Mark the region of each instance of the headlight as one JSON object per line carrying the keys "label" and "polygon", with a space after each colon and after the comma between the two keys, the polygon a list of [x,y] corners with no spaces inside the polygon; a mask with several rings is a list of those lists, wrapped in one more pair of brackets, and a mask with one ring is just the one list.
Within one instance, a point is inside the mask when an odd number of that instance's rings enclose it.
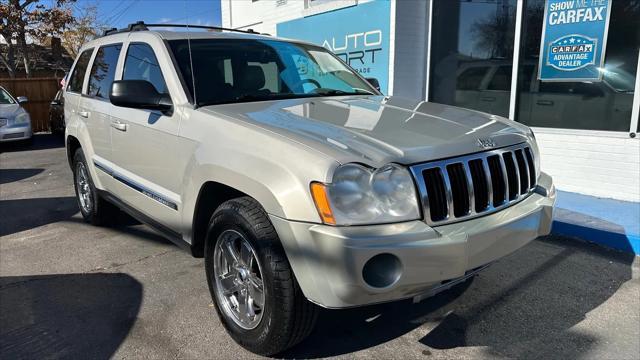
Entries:
{"label": "headlight", "polygon": [[420,215],[418,201],[413,180],[409,171],[405,168],[395,164],[387,164],[376,171],[357,164],[346,164],[336,169],[331,184],[311,183],[311,189],[314,200],[324,223],[334,225],[355,225],[388,223],[406,221],[418,219]]}
{"label": "headlight", "polygon": [[16,124],[30,123],[30,117],[28,113],[24,112],[22,112],[15,117],[14,122]]}

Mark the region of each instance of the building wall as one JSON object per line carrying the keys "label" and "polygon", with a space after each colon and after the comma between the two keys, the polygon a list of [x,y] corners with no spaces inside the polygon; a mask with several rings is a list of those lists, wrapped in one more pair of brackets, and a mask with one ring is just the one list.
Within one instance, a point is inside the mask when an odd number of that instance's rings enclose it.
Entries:
{"label": "building wall", "polygon": [[631,138],[624,134],[613,134],[586,132],[572,134],[558,130],[540,128],[534,129],[541,152],[541,158],[542,170],[552,175],[558,189],[598,197],[640,202],[640,141]]}
{"label": "building wall", "polygon": [[221,0],[221,10],[223,27],[242,29],[246,29],[251,28],[259,32],[264,32],[276,35],[276,24],[280,22],[317,14],[363,3],[371,0],[343,0],[327,1],[317,0],[311,4],[311,2],[306,0],[260,0],[256,1],[242,0]]}
{"label": "building wall", "polygon": [[392,49],[393,58],[391,60],[390,79],[393,79],[393,86],[389,94],[417,99],[425,99],[427,43],[428,25],[428,1],[395,1],[395,13],[392,17],[391,28],[391,43],[395,45]]}

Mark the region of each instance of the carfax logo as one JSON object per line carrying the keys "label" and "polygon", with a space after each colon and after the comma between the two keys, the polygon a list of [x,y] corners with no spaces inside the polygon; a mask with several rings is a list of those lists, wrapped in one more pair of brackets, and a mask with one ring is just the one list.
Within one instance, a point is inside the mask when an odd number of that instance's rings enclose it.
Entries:
{"label": "carfax logo", "polygon": [[597,39],[593,39],[579,34],[574,34],[561,37],[553,41],[549,44],[549,48],[547,61],[547,65],[562,71],[574,71],[595,64],[595,60],[597,48]]}

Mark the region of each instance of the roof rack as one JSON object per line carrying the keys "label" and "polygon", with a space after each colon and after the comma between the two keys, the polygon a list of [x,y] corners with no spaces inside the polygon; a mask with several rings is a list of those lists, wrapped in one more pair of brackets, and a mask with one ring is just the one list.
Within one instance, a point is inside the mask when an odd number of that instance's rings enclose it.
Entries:
{"label": "roof rack", "polygon": [[153,27],[162,27],[185,28],[192,28],[222,31],[237,32],[242,33],[264,35],[268,35],[270,34],[256,32],[252,29],[243,30],[237,29],[228,28],[212,26],[197,25],[179,24],[147,24],[142,21],[138,21],[130,24],[125,28],[120,29],[114,28],[108,29],[103,32],[103,36],[113,35],[113,34],[130,32],[137,31],[144,31],[148,30]]}

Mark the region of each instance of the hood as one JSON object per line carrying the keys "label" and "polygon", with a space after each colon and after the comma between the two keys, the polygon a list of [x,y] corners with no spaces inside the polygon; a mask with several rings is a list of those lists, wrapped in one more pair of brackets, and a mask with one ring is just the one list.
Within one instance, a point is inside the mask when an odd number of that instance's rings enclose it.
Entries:
{"label": "hood", "polygon": [[20,112],[24,111],[19,104],[0,104],[0,118],[7,118],[7,119],[15,117],[15,115],[19,114]]}
{"label": "hood", "polygon": [[203,111],[249,122],[298,142],[303,143],[334,158],[339,162],[362,162],[376,167],[393,162],[407,165],[488,150],[479,146],[479,139],[492,141],[496,148],[520,143],[528,140],[531,131],[525,126],[501,117],[480,112],[451,106],[396,97],[372,96],[355,96],[351,97],[329,97],[218,105],[202,108]]}

